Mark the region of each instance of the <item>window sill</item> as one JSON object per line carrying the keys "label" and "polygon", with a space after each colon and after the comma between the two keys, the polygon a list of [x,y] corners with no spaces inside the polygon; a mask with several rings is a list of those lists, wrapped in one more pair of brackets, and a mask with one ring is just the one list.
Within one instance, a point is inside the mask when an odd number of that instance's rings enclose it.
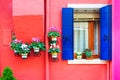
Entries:
{"label": "window sill", "polygon": [[89,60],[83,59],[77,60],[79,59],[76,59],[72,60],[68,60],[68,64],[107,64],[107,61],[98,59]]}

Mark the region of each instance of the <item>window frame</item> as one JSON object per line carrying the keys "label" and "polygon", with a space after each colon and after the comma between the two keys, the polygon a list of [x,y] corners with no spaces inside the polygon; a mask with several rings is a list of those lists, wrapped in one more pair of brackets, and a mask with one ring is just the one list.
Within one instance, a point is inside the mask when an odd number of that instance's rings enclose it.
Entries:
{"label": "window frame", "polygon": [[[76,59],[72,60],[68,60],[68,64],[108,64],[106,63],[110,61],[108,61],[97,59],[89,60],[83,59],[79,60]],[[107,4],[68,4],[67,7],[70,8],[95,8],[99,9],[105,6],[107,6]]]}

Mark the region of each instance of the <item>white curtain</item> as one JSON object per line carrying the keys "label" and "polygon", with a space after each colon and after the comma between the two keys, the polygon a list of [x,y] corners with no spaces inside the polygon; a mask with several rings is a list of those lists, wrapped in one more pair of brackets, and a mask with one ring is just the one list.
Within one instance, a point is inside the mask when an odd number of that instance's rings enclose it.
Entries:
{"label": "white curtain", "polygon": [[82,51],[86,48],[88,48],[88,22],[74,22],[74,52],[81,51],[79,52],[84,52]]}
{"label": "white curtain", "polygon": [[98,53],[98,22],[95,22],[94,31],[95,31],[94,34],[94,38],[95,36],[94,41],[95,41],[94,44],[94,50],[97,55]]}

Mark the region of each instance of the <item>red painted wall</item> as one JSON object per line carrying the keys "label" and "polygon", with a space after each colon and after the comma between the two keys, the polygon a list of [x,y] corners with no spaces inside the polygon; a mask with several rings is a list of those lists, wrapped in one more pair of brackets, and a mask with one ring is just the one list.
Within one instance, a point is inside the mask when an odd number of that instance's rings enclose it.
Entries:
{"label": "red painted wall", "polygon": [[[27,15],[29,16],[25,15],[23,16],[14,16],[13,19],[14,31],[16,35],[17,38],[23,40],[21,41],[30,43],[32,41],[32,37],[39,37],[43,42],[44,40],[44,31],[43,16],[41,15],[31,15],[33,16]],[[20,65],[19,63],[17,67],[20,68],[21,68],[19,75],[23,76],[21,77],[19,77],[17,72],[16,75],[17,76],[19,80],[44,80],[45,76],[45,71],[44,73],[45,67],[45,57],[44,59],[45,55],[44,52],[41,52],[41,56],[39,57],[35,57],[34,55],[30,55],[27,60],[22,60],[19,58],[21,61]],[[25,77],[23,74],[25,74],[27,76],[29,77]],[[17,63],[20,60],[16,60]],[[23,72],[24,69],[24,73]]]}
{"label": "red painted wall", "polygon": [[25,42],[31,42],[32,37],[39,37],[43,42],[44,40],[44,20],[43,22],[44,18],[43,20],[44,16],[42,15],[26,15],[22,16],[14,16],[13,19],[14,31],[18,39],[20,39]]}
{"label": "red painted wall", "polygon": [[[83,64],[75,65],[71,65],[66,62],[68,61],[65,61],[61,60],[62,53],[61,55],[60,53],[59,58],[59,62],[55,62],[55,63],[50,61],[49,70],[49,74],[50,80],[89,80],[87,79],[92,80],[107,80],[107,75],[108,77],[107,70],[107,65],[86,65],[88,64],[84,65]],[[94,0],[56,0],[58,1],[54,0],[49,0],[49,8],[48,6],[49,12],[48,11],[49,15],[49,23],[47,27],[54,26],[52,25],[56,26],[61,29],[62,25],[61,27],[61,13],[62,7],[67,7],[67,4],[92,4],[90,3],[95,4],[107,4],[109,3],[107,2],[112,3],[106,0],[98,0],[100,1],[96,0],[98,1]],[[61,39],[59,39],[59,45],[61,45]]]}

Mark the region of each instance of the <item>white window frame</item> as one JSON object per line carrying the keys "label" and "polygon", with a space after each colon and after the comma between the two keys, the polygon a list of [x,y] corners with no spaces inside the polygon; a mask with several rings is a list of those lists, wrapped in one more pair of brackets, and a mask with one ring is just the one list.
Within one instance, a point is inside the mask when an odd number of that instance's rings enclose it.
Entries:
{"label": "white window frame", "polygon": [[[80,60],[75,59],[73,60],[68,60],[68,64],[107,64],[108,61],[106,61],[98,59],[88,60],[84,59],[80,59]],[[92,8],[97,9],[99,9],[107,5],[108,4],[68,4],[67,7],[70,8],[85,8],[83,9],[87,8],[91,8],[92,10]]]}

